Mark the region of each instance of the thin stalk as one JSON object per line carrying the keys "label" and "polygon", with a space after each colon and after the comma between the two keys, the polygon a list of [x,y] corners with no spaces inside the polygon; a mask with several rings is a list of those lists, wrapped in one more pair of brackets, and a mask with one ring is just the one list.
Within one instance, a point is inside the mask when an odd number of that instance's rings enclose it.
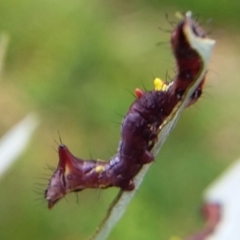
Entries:
{"label": "thin stalk", "polygon": [[[207,71],[209,62],[212,52],[215,41],[211,39],[197,37],[192,30],[191,26],[189,22],[191,18],[191,12],[187,12],[185,16],[185,21],[187,22],[185,30],[185,35],[190,45],[198,54],[201,58],[202,63],[202,67],[195,79],[193,81],[191,85],[186,91],[181,101],[178,103],[169,116],[159,128],[158,141],[153,148],[151,152],[155,156],[158,154],[163,144],[176,124],[182,112],[189,102],[191,96],[198,86],[204,77]],[[128,205],[138,189],[142,181],[150,166],[150,164],[142,166],[143,167],[134,180],[135,188],[134,190],[129,192],[125,191],[120,191],[112,203],[106,215],[98,227],[93,235],[88,240],[103,240],[107,239],[110,233],[114,227],[120,219],[124,213]]]}

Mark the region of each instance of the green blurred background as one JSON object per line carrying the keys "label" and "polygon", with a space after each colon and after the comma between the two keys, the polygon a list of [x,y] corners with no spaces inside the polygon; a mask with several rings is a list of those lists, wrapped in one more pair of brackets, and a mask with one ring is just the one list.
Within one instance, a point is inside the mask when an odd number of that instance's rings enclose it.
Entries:
{"label": "green blurred background", "polygon": [[91,234],[105,214],[109,204],[117,193],[118,189],[98,190],[87,190],[77,195],[71,194],[49,211],[43,197],[44,185],[40,190],[43,194],[37,195],[33,190],[38,190],[35,183],[48,183],[38,178],[50,176],[51,172],[45,169],[47,165],[56,166],[58,158],[56,153],[58,137],[58,130],[64,142],[76,156],[89,159],[90,153],[94,158],[109,159],[114,153],[117,147],[120,135],[120,122],[134,99],[132,93],[136,87],[153,88],[153,76],[158,76],[164,79],[167,71],[173,78],[175,65],[169,44],[170,34],[157,28],[172,30],[165,16],[166,12],[170,20],[175,21],[174,12],[192,10],[197,16],[201,24],[217,42],[212,59],[203,96],[197,104],[186,110],[176,128],[171,135],[145,178],[143,183],[120,222],[113,231],[109,239],[113,240],[132,239],[168,239],[174,235],[184,237],[194,232],[202,226],[200,211],[203,190],[228,166],[240,156],[239,104],[240,100],[239,88],[240,38],[239,31],[240,13],[240,1],[196,1],[191,4],[186,0],[165,1],[147,0],[132,1],[68,0],[64,1],[44,0],[39,1],[23,0],[0,0],[0,30],[9,34],[10,42],[5,63],[5,68],[0,80],[0,130],[1,136],[31,111],[36,112],[41,120],[41,124],[35,133],[28,148],[20,158],[0,179],[0,239],[70,240],[84,239]]}

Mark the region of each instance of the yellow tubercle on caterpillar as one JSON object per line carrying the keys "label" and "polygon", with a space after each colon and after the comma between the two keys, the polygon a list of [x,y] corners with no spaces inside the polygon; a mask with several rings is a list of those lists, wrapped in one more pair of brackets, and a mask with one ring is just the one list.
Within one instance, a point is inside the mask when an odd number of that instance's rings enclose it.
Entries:
{"label": "yellow tubercle on caterpillar", "polygon": [[104,171],[106,169],[104,168],[106,167],[99,165],[95,167],[95,171],[96,173],[100,173]]}
{"label": "yellow tubercle on caterpillar", "polygon": [[155,78],[154,81],[154,86],[156,91],[166,91],[167,89],[167,84],[159,78]]}

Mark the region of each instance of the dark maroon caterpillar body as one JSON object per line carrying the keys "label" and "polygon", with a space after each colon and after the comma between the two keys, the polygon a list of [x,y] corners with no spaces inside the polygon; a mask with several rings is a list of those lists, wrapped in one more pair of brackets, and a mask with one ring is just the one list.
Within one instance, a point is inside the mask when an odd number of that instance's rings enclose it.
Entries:
{"label": "dark maroon caterpillar body", "polygon": [[144,164],[152,162],[154,158],[150,151],[153,146],[156,139],[156,131],[171,111],[178,99],[170,97],[168,91],[151,91],[145,93],[133,103],[123,121],[122,126],[122,139],[119,145],[118,153],[108,162],[96,160],[85,160],[74,157],[66,146],[61,144],[58,149],[59,157],[59,164],[50,181],[48,188],[45,193],[49,208],[50,208],[68,192],[79,191],[88,188],[105,188],[113,186],[122,188],[124,190],[133,190],[134,188],[133,177],[137,174]]}
{"label": "dark maroon caterpillar body", "polygon": [[159,127],[170,113],[178,101],[178,97],[172,97],[168,91],[152,91],[143,93],[143,95],[133,103],[122,123],[122,139],[119,145],[118,153],[108,162],[96,160],[85,160],[74,157],[66,146],[61,144],[59,147],[59,164],[50,181],[45,194],[50,209],[59,199],[69,192],[78,191],[88,188],[106,188],[114,186],[119,187],[124,190],[133,190],[134,188],[133,177],[139,172],[143,165],[151,162],[154,158],[150,151],[153,146],[157,136],[156,133]]}
{"label": "dark maroon caterpillar body", "polygon": [[158,129],[164,120],[170,113],[178,100],[170,95],[168,91],[150,91],[145,93],[133,103],[123,121],[122,126],[122,140],[119,147],[119,153],[121,160],[129,162],[129,158],[134,159],[130,162],[144,163],[143,164],[151,162],[153,158],[150,152],[149,152],[153,146],[157,136],[156,135]]}
{"label": "dark maroon caterpillar body", "polygon": [[118,150],[117,160],[111,160],[109,164],[113,166],[109,170],[117,177],[114,182],[113,186],[118,186],[125,190],[132,190],[134,187],[132,180],[144,164],[152,162],[154,158],[150,151],[157,140],[157,132],[159,127],[170,113],[175,105],[176,105],[177,99],[172,97],[167,91],[150,91],[145,93],[132,104],[122,123],[121,138]]}
{"label": "dark maroon caterpillar body", "polygon": [[[205,37],[204,33],[195,22],[186,18],[179,23],[173,33],[171,39],[172,49],[177,62],[178,71],[177,75],[172,82],[167,84],[159,80],[155,84],[155,90],[146,92],[136,90],[137,98],[131,106],[122,123],[121,136],[117,154],[108,162],[97,160],[84,160],[74,157],[66,146],[61,144],[59,147],[59,161],[58,166],[50,180],[49,185],[44,194],[50,208],[60,199],[69,192],[80,191],[87,188],[107,188],[112,186],[119,187],[124,190],[133,190],[134,186],[133,179],[140,170],[144,164],[152,162],[155,156],[150,152],[157,140],[157,135],[159,128],[167,117],[169,116],[176,105],[181,99],[185,91],[196,77],[200,70],[202,65],[201,59],[196,52],[189,44],[185,28],[190,26],[195,34],[200,37]],[[199,86],[195,91],[189,101],[189,105],[193,104],[200,96],[202,92],[203,79]]]}

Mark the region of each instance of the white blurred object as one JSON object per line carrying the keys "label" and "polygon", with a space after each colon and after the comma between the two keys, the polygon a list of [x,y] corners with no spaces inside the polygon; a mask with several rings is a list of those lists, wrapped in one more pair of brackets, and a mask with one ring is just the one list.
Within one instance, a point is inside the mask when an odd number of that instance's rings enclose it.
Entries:
{"label": "white blurred object", "polygon": [[207,237],[206,240],[240,240],[240,159],[234,163],[216,180],[205,190],[204,196],[206,203],[216,203],[220,204],[222,209],[221,218],[220,222],[217,225],[214,232],[211,236]]}
{"label": "white blurred object", "polygon": [[34,114],[29,114],[21,121],[17,124],[0,139],[0,177],[11,165],[18,158],[25,148],[30,140],[31,137],[39,122],[37,118]]}
{"label": "white blurred object", "polygon": [[[36,128],[39,123],[37,117],[33,114],[28,114],[24,119],[17,124],[0,139],[0,178],[2,175],[20,155],[23,151],[28,143],[30,139],[32,134]],[[2,74],[3,70],[4,61],[6,56],[7,48],[9,41],[9,35],[3,32],[0,36],[0,75]]]}

